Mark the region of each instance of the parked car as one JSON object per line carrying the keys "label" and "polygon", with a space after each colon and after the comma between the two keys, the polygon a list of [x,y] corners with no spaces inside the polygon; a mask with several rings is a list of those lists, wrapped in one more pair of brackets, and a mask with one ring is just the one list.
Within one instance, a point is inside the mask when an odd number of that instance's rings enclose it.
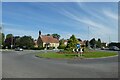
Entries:
{"label": "parked car", "polygon": [[112,46],[108,49],[110,50],[119,51],[120,49],[116,46]]}
{"label": "parked car", "polygon": [[105,47],[102,47],[101,50],[105,50]]}
{"label": "parked car", "polygon": [[19,48],[15,48],[15,51],[23,51],[23,49],[18,47]]}

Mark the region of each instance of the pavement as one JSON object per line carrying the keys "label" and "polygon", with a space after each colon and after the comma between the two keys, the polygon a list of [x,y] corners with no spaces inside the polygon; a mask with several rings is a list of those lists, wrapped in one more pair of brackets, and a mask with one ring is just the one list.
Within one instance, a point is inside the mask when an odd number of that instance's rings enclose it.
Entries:
{"label": "pavement", "polygon": [[45,51],[40,51],[29,50],[25,51],[3,51],[2,54],[2,77],[5,78],[118,78],[118,56],[111,57],[107,58],[91,59],[78,59],[72,60],[74,59],[69,60],[55,59],[48,59],[35,57],[35,54],[39,53],[43,53]]}

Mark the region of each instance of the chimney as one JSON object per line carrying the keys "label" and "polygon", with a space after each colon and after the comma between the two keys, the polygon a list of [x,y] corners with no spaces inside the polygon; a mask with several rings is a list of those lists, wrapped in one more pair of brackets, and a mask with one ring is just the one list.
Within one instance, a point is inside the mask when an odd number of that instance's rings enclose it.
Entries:
{"label": "chimney", "polygon": [[41,35],[41,31],[39,31],[39,37]]}

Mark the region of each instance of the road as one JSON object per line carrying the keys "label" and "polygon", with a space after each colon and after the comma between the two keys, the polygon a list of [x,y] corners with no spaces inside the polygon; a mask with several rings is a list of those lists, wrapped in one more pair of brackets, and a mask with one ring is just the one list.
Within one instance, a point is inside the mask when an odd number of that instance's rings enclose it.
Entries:
{"label": "road", "polygon": [[22,52],[16,51],[3,51],[2,54],[2,77],[5,78],[118,78],[118,57],[105,58],[101,59],[92,59],[74,60],[69,60],[55,59],[51,59],[39,58],[35,57],[35,54],[39,52],[40,53],[39,51],[20,51]]}

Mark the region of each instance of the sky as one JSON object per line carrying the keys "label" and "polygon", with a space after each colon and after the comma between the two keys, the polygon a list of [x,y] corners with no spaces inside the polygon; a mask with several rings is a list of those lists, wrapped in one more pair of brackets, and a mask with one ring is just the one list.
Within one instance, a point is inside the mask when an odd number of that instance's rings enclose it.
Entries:
{"label": "sky", "polygon": [[119,2],[119,0],[2,0],[2,2]]}
{"label": "sky", "polygon": [[65,38],[66,39],[70,37],[73,33],[77,38],[81,38],[82,40],[86,40],[94,38],[98,39],[99,37],[103,42],[107,42],[111,41],[113,42],[118,41],[118,3],[116,2],[3,2],[2,5],[2,16],[3,32],[6,34],[12,33],[15,36],[21,36],[26,35],[31,36],[35,39],[37,39],[39,30],[41,30],[43,35],[48,34],[56,33],[61,35],[61,38]]}

